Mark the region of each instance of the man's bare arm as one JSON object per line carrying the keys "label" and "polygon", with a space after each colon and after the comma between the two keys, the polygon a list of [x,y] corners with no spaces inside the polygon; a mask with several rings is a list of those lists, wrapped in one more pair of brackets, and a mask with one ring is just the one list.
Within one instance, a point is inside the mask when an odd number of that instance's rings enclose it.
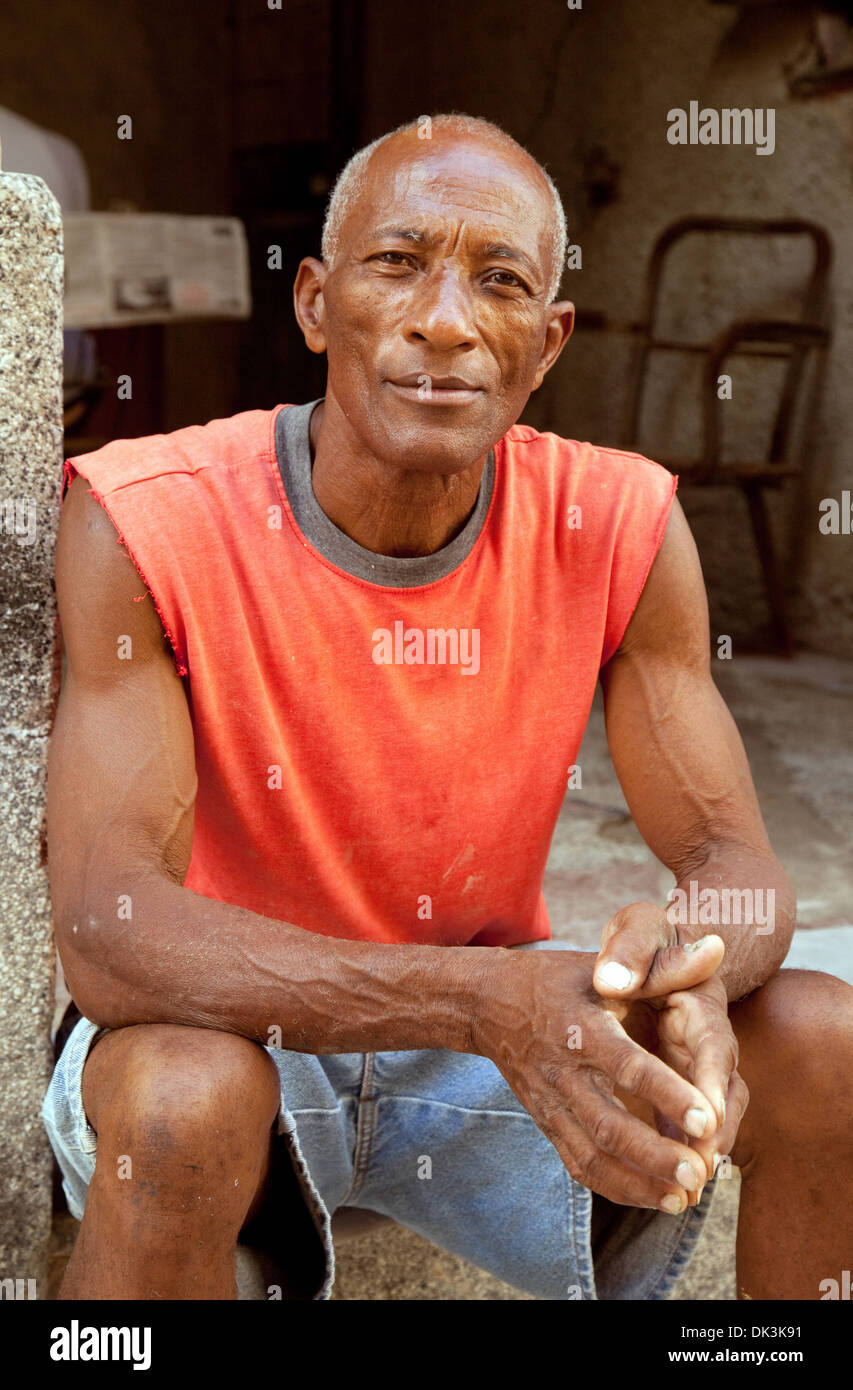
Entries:
{"label": "man's bare arm", "polygon": [[771,931],[764,919],[739,925],[720,921],[684,926],[681,936],[694,941],[711,932],[722,937],[727,950],[719,972],[730,1000],[739,998],[769,979],[786,956],[794,926],[795,896],[789,880],[769,844],[739,733],[711,677],[707,602],[696,547],[680,506],[676,500],[662,545],[619,651],[602,671],[608,739],[613,761],[637,827],[658,858],[672,870],[689,903],[691,882],[695,883],[694,902],[708,888],[717,896],[706,898],[708,914],[716,900],[721,918],[725,913],[723,890],[750,890],[753,905],[762,904],[761,919],[767,917],[768,891],[776,897]]}
{"label": "man's bare arm", "polygon": [[[84,1015],[107,1027],[154,1021],[207,1026],[270,1043],[270,1028],[279,1028],[283,1047],[317,1053],[437,1047],[468,1050],[469,1015],[477,969],[492,948],[450,948],[350,942],[324,936],[197,894],[183,885],[190,858],[197,784],[192,726],[186,696],[154,605],[105,511],[79,476],[70,485],[62,510],[56,557],[57,594],[68,665],[49,752],[48,829],[50,883],[58,944],[69,987]],[[119,657],[120,639],[131,638],[131,659]]]}

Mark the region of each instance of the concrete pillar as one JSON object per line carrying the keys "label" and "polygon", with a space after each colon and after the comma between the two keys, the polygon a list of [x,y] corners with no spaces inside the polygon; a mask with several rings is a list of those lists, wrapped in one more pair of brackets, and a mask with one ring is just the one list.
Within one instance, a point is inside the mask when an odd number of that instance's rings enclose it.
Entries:
{"label": "concrete pillar", "polygon": [[43,180],[33,175],[0,172],[0,823],[4,842],[0,862],[0,1279],[36,1279],[38,1296],[43,1296],[51,1218],[51,1154],[38,1110],[53,1067],[49,1032],[53,998],[53,948],[45,847],[46,752],[59,684],[60,662],[53,574],[62,456],[62,223],[59,205]]}

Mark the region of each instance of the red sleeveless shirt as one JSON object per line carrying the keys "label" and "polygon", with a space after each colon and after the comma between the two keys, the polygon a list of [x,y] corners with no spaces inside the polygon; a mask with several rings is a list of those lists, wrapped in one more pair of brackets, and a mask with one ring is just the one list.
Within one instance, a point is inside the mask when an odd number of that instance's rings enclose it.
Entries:
{"label": "red sleeveless shirt", "polygon": [[586,725],[600,669],[620,644],[663,536],[678,480],[647,459],[515,425],[494,447],[494,485],[485,521],[466,557],[448,575],[411,588],[372,583],[338,567],[309,542],[296,523],[279,470],[273,433],[280,406],[139,439],[118,440],[65,463],[62,494],[76,472],[83,475],[116,528],[157,607],[187,694],[194,732],[198,787],[188,889],[328,936],[398,943],[509,945],[551,936],[541,885],[552,834]]}

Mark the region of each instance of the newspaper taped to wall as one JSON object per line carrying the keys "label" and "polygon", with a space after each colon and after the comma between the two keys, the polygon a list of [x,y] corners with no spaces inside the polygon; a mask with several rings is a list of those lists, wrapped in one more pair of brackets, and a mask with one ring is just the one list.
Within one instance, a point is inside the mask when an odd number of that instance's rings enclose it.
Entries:
{"label": "newspaper taped to wall", "polygon": [[67,214],[63,219],[65,254],[64,328],[71,329],[174,322],[210,318],[247,318],[252,313],[246,235],[242,222],[234,217],[99,212]]}

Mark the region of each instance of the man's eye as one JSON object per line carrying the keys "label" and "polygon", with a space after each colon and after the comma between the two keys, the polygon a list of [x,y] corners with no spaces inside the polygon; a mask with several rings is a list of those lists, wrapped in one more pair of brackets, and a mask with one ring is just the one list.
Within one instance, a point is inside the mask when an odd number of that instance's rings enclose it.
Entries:
{"label": "man's eye", "polygon": [[[525,290],[527,288],[520,279],[512,273],[503,270],[499,270],[490,273],[490,278],[497,276],[502,276],[507,277],[508,281],[513,283],[508,287],[517,286]],[[507,284],[506,280],[500,283]]]}
{"label": "man's eye", "polygon": [[[383,260],[387,257],[398,257],[399,259],[398,264],[401,260],[404,263],[408,263],[410,259],[407,254],[397,251],[386,251],[377,255],[376,259]],[[393,262],[385,262],[388,263],[395,263]]]}

